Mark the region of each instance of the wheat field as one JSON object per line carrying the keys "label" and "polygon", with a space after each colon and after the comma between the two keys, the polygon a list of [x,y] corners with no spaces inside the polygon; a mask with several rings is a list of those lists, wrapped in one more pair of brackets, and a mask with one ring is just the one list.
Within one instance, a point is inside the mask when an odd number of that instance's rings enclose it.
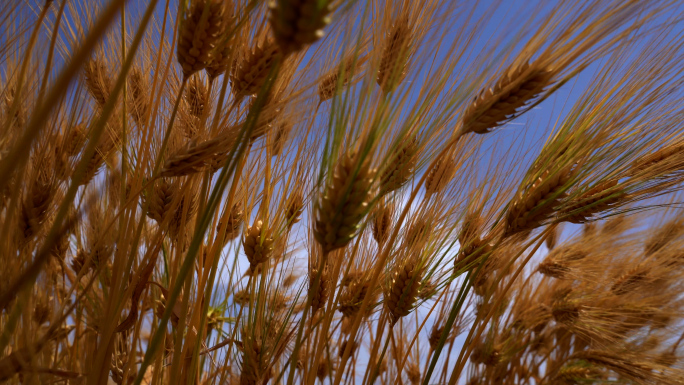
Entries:
{"label": "wheat field", "polygon": [[681,204],[684,175],[684,6],[676,0],[1,0],[0,13],[0,382],[15,384],[284,384],[519,385],[684,384],[684,218]]}

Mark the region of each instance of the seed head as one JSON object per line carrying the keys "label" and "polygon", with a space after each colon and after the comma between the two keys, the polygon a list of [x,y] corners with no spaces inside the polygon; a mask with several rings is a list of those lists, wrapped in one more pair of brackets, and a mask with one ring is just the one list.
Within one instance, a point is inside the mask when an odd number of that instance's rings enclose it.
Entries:
{"label": "seed head", "polygon": [[104,106],[110,94],[112,85],[105,63],[99,59],[92,59],[85,64],[84,69],[86,86],[89,93],[100,107]]}
{"label": "seed head", "polygon": [[270,40],[266,41],[245,54],[238,63],[235,73],[232,76],[231,88],[234,95],[237,100],[249,95],[257,94],[265,83],[275,63],[282,55],[280,48],[276,43]]}
{"label": "seed head", "polygon": [[269,20],[276,40],[281,49],[285,53],[296,52],[320,39],[324,34],[323,28],[330,23],[331,2],[327,0],[322,1],[314,0],[274,0],[269,3],[270,14]]}
{"label": "seed head", "polygon": [[413,34],[411,25],[408,19],[402,18],[394,23],[386,37],[383,48],[377,76],[377,82],[385,94],[392,92],[407,74],[407,66],[411,55]]}
{"label": "seed head", "polygon": [[533,100],[548,87],[552,84],[553,73],[544,68],[540,68],[537,64],[525,62],[524,64],[517,67],[510,68],[492,88],[482,90],[464,112],[462,119],[464,133],[473,132],[479,134],[484,134],[521,114],[521,110],[528,103]]}
{"label": "seed head", "polygon": [[336,166],[325,190],[315,206],[314,236],[316,240],[323,248],[324,253],[343,247],[356,235],[361,221],[366,214],[369,200],[371,199],[371,188],[375,171],[370,169],[368,158],[362,161],[358,155],[343,155]]}
{"label": "seed head", "polygon": [[[381,176],[381,190],[383,194],[391,192],[400,189],[413,175],[417,160],[419,142],[417,138],[414,136],[406,140],[402,140],[395,153],[391,155],[390,161]],[[430,182],[432,190],[432,182]]]}
{"label": "seed head", "polygon": [[384,244],[388,237],[391,229],[393,210],[393,206],[389,204],[380,204],[375,210],[372,220],[371,225],[372,234],[377,243],[380,245]]}
{"label": "seed head", "polygon": [[243,245],[244,251],[250,263],[250,267],[253,271],[259,265],[269,259],[273,250],[274,240],[268,234],[268,230],[261,220],[256,220],[253,226],[248,227],[243,239]]}
{"label": "seed head", "polygon": [[391,277],[391,281],[385,290],[384,299],[384,303],[386,308],[389,312],[392,325],[396,323],[399,319],[409,314],[414,309],[419,293],[419,289],[422,283],[422,277],[423,271],[419,261],[409,258],[400,265],[396,267]]}
{"label": "seed head", "polygon": [[224,26],[224,3],[220,0],[193,0],[189,9],[182,10],[182,18],[179,31],[177,52],[178,60],[182,68],[184,76],[187,78],[196,72],[205,69],[213,59],[214,52]]}

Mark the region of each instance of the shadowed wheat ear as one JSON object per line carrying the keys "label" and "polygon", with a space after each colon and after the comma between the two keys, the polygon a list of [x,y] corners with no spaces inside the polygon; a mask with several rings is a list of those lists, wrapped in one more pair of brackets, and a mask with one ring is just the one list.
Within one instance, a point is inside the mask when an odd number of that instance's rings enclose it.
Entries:
{"label": "shadowed wheat ear", "polygon": [[521,65],[510,67],[493,87],[482,90],[467,107],[463,113],[462,120],[463,133],[473,132],[479,134],[484,134],[497,127],[513,119],[530,108],[528,104],[553,83],[553,72],[534,63],[530,64],[526,62]]}
{"label": "shadowed wheat ear", "polygon": [[[413,175],[418,158],[419,143],[417,137],[413,136],[406,140],[402,140],[399,144],[394,153],[389,155],[390,161],[383,172],[380,179],[381,189],[381,193],[384,194],[400,189]],[[426,187],[428,182],[426,180]]]}
{"label": "shadowed wheat ear", "polygon": [[567,196],[566,190],[568,182],[572,179],[574,164],[572,164],[555,171],[545,170],[526,191],[521,192],[516,199],[512,201],[506,215],[506,226],[505,235],[511,235],[516,233],[533,229],[540,226],[550,218],[552,217],[556,209],[560,204],[561,200]]}
{"label": "shadowed wheat ear", "polygon": [[357,154],[343,154],[329,177],[328,184],[316,203],[314,210],[315,219],[313,227],[313,233],[316,240],[322,246],[324,253],[343,247],[356,235],[361,221],[366,214],[371,196],[371,189],[375,172],[370,167],[369,159],[363,159]]}
{"label": "shadowed wheat ear", "polygon": [[412,53],[412,45],[413,33],[411,24],[407,17],[402,17],[393,23],[391,28],[385,38],[376,80],[379,85],[385,94],[392,92],[404,78],[407,73],[407,68],[410,57]]}
{"label": "shadowed wheat ear", "polygon": [[28,190],[21,204],[19,216],[19,230],[24,239],[28,239],[37,233],[49,215],[52,201],[57,191],[57,187],[54,180],[48,174],[48,169],[45,160],[37,162],[35,173],[29,185]]}
{"label": "shadowed wheat ear", "polygon": [[[221,244],[225,244],[226,242],[235,238],[240,235],[240,228],[244,222],[244,212],[238,203],[234,203],[233,206],[228,215],[226,226],[225,235]],[[221,219],[217,225],[217,233],[220,237],[220,230],[224,224]]]}
{"label": "shadowed wheat ear", "polygon": [[280,155],[288,140],[289,135],[293,127],[292,122],[286,118],[278,124],[276,129],[274,133],[271,145],[271,155],[276,156]]}
{"label": "shadowed wheat ear", "polygon": [[240,385],[255,385],[267,383],[271,376],[271,370],[266,370],[266,366],[269,364],[270,346],[270,341],[266,338],[259,336],[260,333],[251,333],[246,330],[243,334],[241,372],[239,381]]}
{"label": "shadowed wheat ear", "polygon": [[110,94],[112,85],[111,78],[109,77],[108,70],[105,63],[101,60],[96,58],[87,62],[84,66],[85,81],[88,92],[100,107],[104,106]]}
{"label": "shadowed wheat ear", "polygon": [[167,178],[160,178],[155,182],[151,191],[151,195],[149,199],[148,206],[147,216],[155,220],[159,224],[161,224],[170,210],[173,200],[178,189],[176,184],[172,183]]}
{"label": "shadowed wheat ear", "polygon": [[256,220],[252,226],[248,227],[243,239],[243,248],[248,260],[250,263],[250,268],[254,271],[258,265],[268,260],[272,254],[274,242],[273,238],[268,233],[267,226],[260,220]]}
{"label": "shadowed wheat ear", "polygon": [[482,239],[480,235],[483,228],[482,219],[478,213],[473,212],[466,215],[462,223],[461,229],[458,236],[460,247],[459,253],[454,262],[454,266],[457,274],[463,268],[470,266],[481,257],[491,252],[492,248],[487,239]]}
{"label": "shadowed wheat ear", "polygon": [[179,189],[179,193],[183,194],[175,211],[171,213],[172,217],[168,225],[169,233],[176,241],[180,241],[179,237],[184,233],[187,235],[191,234],[186,230],[197,212],[199,203],[198,193],[195,191],[187,191],[188,189],[192,189],[192,187],[184,186],[184,188]]}
{"label": "shadowed wheat ear", "polygon": [[286,208],[287,222],[287,227],[290,228],[301,220],[301,216],[303,212],[304,208],[304,200],[301,191],[297,190],[290,198]]}
{"label": "shadowed wheat ear", "polygon": [[160,175],[165,177],[190,175],[204,170],[211,164],[217,154],[221,154],[224,149],[230,145],[231,141],[228,135],[220,135],[214,138],[202,141],[197,139],[190,140],[187,144],[169,156],[164,165]]}
{"label": "shadowed wheat ear", "polygon": [[560,385],[571,385],[585,383],[591,383],[595,380],[598,381],[602,379],[601,373],[594,368],[582,365],[566,365],[560,369],[553,379],[554,383],[558,383]]}
{"label": "shadowed wheat ear", "polygon": [[422,283],[423,267],[418,257],[411,257],[401,262],[394,270],[391,276],[391,281],[385,289],[384,298],[384,305],[389,313],[392,326],[401,318],[407,316],[414,309],[419,293],[419,289]]}
{"label": "shadowed wheat ear", "polygon": [[238,64],[234,74],[232,76],[231,88],[236,100],[242,100],[243,97],[255,94],[260,90],[265,83],[276,62],[282,55],[280,48],[274,41],[267,39],[266,41],[258,45],[253,49],[244,54]]}
{"label": "shadowed wheat ear", "polygon": [[392,219],[394,208],[391,203],[381,203],[375,208],[371,224],[371,228],[373,237],[380,246],[385,243],[389,236],[392,224]]}
{"label": "shadowed wheat ear", "polygon": [[224,2],[220,0],[193,0],[189,9],[181,10],[182,16],[177,49],[178,61],[182,67],[183,73],[186,78],[198,71],[204,70],[212,60],[215,47],[224,28]]}
{"label": "shadowed wheat ear", "polygon": [[367,56],[363,56],[357,57],[353,55],[349,55],[343,59],[341,65],[335,68],[326,74],[319,80],[318,87],[319,103],[322,103],[333,98],[338,89],[346,86],[351,82],[355,74],[363,65],[367,61]]}
{"label": "shadowed wheat ear", "polygon": [[269,3],[270,13],[269,21],[275,38],[283,53],[287,54],[293,52],[299,51],[306,46],[311,44],[324,36],[323,28],[331,22],[329,15],[332,10],[330,0],[274,0]]}
{"label": "shadowed wheat ear", "polygon": [[314,292],[314,287],[315,279],[318,274],[318,268],[311,268],[309,275],[309,295],[311,298],[311,307],[314,312],[323,308],[328,298],[331,283],[329,270],[326,262],[321,274],[320,273],[319,284]]}
{"label": "shadowed wheat ear", "polygon": [[[373,295],[375,298],[376,292],[370,285],[369,277],[360,276],[352,279],[347,286],[342,291],[339,298],[339,302],[338,311],[343,314],[344,317],[350,318],[356,316],[360,309],[362,303],[367,295]],[[367,310],[372,310],[372,305]]]}
{"label": "shadowed wheat ear", "polygon": [[149,97],[150,98],[147,80],[139,68],[135,67],[131,72],[129,76],[128,83],[131,93],[133,104],[130,110],[131,117],[139,127],[143,125],[148,116],[150,107]]}
{"label": "shadowed wheat ear", "polygon": [[185,92],[185,98],[190,112],[194,117],[202,118],[209,102],[209,96],[207,86],[203,79],[198,74],[191,77]]}
{"label": "shadowed wheat ear", "polygon": [[645,264],[640,263],[625,273],[618,277],[610,288],[611,292],[617,295],[624,295],[628,293],[637,291],[641,288],[645,287],[652,279],[648,276],[651,271],[651,267]]}
{"label": "shadowed wheat ear", "polygon": [[426,194],[431,195],[439,192],[443,190],[451,180],[455,174],[457,167],[455,159],[450,155],[448,155],[443,158],[439,159],[429,171],[425,183]]}
{"label": "shadowed wheat ear", "polygon": [[[234,15],[230,15],[225,17],[223,24],[223,32],[217,42],[211,60],[207,65],[205,70],[209,78],[210,82],[226,72],[231,74],[232,70],[232,66],[235,62],[237,51],[235,47],[236,36],[227,36],[228,33],[231,33],[236,26],[236,19]],[[230,7],[228,7],[226,12],[230,12]]]}

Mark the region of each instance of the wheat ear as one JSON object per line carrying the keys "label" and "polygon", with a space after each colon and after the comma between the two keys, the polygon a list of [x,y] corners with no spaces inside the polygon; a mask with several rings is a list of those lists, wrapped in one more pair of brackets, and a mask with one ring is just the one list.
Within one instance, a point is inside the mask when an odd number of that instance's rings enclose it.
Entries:
{"label": "wheat ear", "polygon": [[407,18],[401,18],[393,24],[385,40],[377,75],[377,82],[385,94],[392,92],[407,74],[407,66],[411,55],[412,43],[412,30],[410,22]]}
{"label": "wheat ear", "polygon": [[414,309],[419,293],[419,289],[421,285],[423,270],[420,262],[413,258],[409,258],[396,267],[391,277],[391,282],[385,290],[384,299],[384,304],[390,315],[391,324],[395,324],[401,318],[407,316]]}
{"label": "wheat ear", "polygon": [[473,132],[479,134],[484,134],[521,114],[528,103],[533,100],[549,86],[551,85],[554,73],[533,62],[532,64],[526,62],[521,65],[510,67],[493,87],[481,91],[467,107],[463,113],[462,121],[464,133]]}
{"label": "wheat ear", "polygon": [[187,78],[195,72],[203,70],[212,60],[215,47],[219,39],[224,27],[224,2],[221,0],[197,0],[193,1],[189,9],[183,10],[178,42],[177,53],[178,61],[182,68],[184,76]]}
{"label": "wheat ear", "polygon": [[315,205],[315,218],[313,232],[316,240],[323,248],[324,253],[343,247],[356,235],[360,223],[367,211],[368,204],[371,197],[371,188],[375,171],[371,170],[368,159],[359,162],[359,156],[346,154],[342,156],[334,170],[327,187]]}
{"label": "wheat ear", "polygon": [[274,0],[269,4],[270,12],[269,20],[276,40],[282,51],[286,53],[296,52],[313,43],[324,36],[323,28],[330,23],[331,1],[327,0]]}

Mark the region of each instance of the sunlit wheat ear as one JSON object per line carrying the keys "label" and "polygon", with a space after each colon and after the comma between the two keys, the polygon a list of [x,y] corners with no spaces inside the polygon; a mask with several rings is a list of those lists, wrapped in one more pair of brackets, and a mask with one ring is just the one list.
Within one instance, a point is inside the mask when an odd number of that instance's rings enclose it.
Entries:
{"label": "sunlit wheat ear", "polygon": [[401,262],[392,273],[389,285],[385,288],[384,297],[384,304],[390,315],[390,319],[392,324],[396,323],[399,319],[408,315],[415,307],[419,293],[419,289],[422,283],[423,267],[417,257],[413,257]]}
{"label": "sunlit wheat ear", "polygon": [[[367,60],[367,56],[357,57],[353,56],[344,58],[341,66],[338,66],[326,74],[319,80],[318,87],[319,103],[332,99],[338,90],[338,87],[342,88],[348,85],[353,79],[355,74]],[[341,75],[343,79],[339,79]]]}
{"label": "sunlit wheat ear", "polygon": [[236,100],[242,100],[243,97],[255,94],[260,90],[265,83],[275,64],[282,56],[281,48],[274,42],[268,39],[245,54],[238,63],[235,72],[232,76],[231,88]]}
{"label": "sunlit wheat ear", "polygon": [[378,244],[381,245],[385,243],[389,236],[392,224],[392,219],[394,208],[391,203],[383,203],[378,205],[374,211],[371,224],[371,228],[373,237]]}
{"label": "sunlit wheat ear", "polygon": [[308,45],[313,43],[324,36],[323,28],[331,22],[329,15],[331,11],[331,1],[327,0],[272,0],[269,4],[270,11],[269,20],[272,30],[277,42],[281,49],[285,54],[298,51]]}
{"label": "sunlit wheat ear", "polygon": [[368,210],[368,204],[371,198],[371,189],[375,172],[370,167],[369,159],[361,160],[359,156],[354,154],[343,154],[328,179],[327,186],[317,201],[314,208],[314,216],[313,233],[316,240],[323,248],[324,253],[346,246],[356,234],[361,222]]}
{"label": "sunlit wheat ear", "polygon": [[442,191],[448,184],[454,176],[457,169],[455,159],[450,156],[448,156],[438,160],[428,172],[425,182],[426,195],[431,195]]}
{"label": "sunlit wheat ear", "polygon": [[546,170],[524,191],[520,193],[511,203],[506,216],[506,227],[505,234],[510,235],[524,231],[531,230],[544,224],[547,220],[553,216],[556,208],[567,194],[565,191],[567,183],[571,180],[574,165],[569,165],[555,171]]}
{"label": "sunlit wheat ear", "polygon": [[106,64],[100,59],[92,59],[84,65],[85,84],[88,92],[100,107],[104,106],[110,94],[112,85]]}
{"label": "sunlit wheat ear", "polygon": [[189,108],[190,113],[194,116],[199,118],[203,117],[209,101],[209,96],[207,86],[201,77],[197,75],[190,77],[185,93],[185,99]]}
{"label": "sunlit wheat ear", "polygon": [[[623,201],[626,195],[624,192],[620,191],[617,180],[611,180],[601,183],[581,194],[576,198],[571,200],[566,207],[563,208],[559,215],[562,220],[574,223],[584,223],[591,220],[596,215],[606,211]],[[567,217],[562,214],[568,213]]]}
{"label": "sunlit wheat ear", "polygon": [[646,170],[657,169],[662,168],[664,172],[684,169],[684,156],[681,155],[684,150],[684,143],[676,143],[665,147],[653,153],[634,161],[629,169],[626,173],[626,176],[632,176]]}
{"label": "sunlit wheat ear", "polygon": [[224,26],[224,2],[220,0],[197,0],[191,2],[190,8],[185,10],[179,10],[182,14],[182,18],[179,31],[177,53],[178,61],[186,78],[198,71],[203,70],[212,61],[215,48]]}
{"label": "sunlit wheat ear", "polygon": [[383,45],[381,57],[377,75],[377,82],[385,94],[392,92],[399,84],[403,80],[407,73],[407,66],[411,55],[413,35],[412,27],[408,19],[402,18],[394,22],[386,37]]}
{"label": "sunlit wheat ear", "polygon": [[268,233],[268,227],[260,220],[256,220],[252,226],[248,227],[243,239],[243,248],[252,269],[253,270],[260,264],[268,260],[271,256],[273,250],[274,240]]}
{"label": "sunlit wheat ear", "polygon": [[380,180],[381,186],[381,193],[385,194],[399,189],[407,182],[408,182],[413,175],[418,158],[419,143],[417,137],[413,136],[407,139],[402,140],[394,152],[388,155],[389,159],[388,165],[384,169]]}
{"label": "sunlit wheat ear", "polygon": [[534,101],[537,96],[553,83],[554,73],[545,68],[540,67],[534,62],[530,64],[526,62],[521,65],[510,67],[491,88],[483,89],[466,108],[462,115],[463,133],[473,132],[479,134],[484,134],[497,127],[509,121],[524,112],[524,107],[529,103]]}
{"label": "sunlit wheat ear", "polygon": [[130,111],[131,116],[135,122],[139,127],[143,125],[148,116],[150,108],[150,98],[148,84],[146,78],[140,69],[136,67],[130,73],[128,81],[128,85],[130,89],[133,102]]}
{"label": "sunlit wheat ear", "polygon": [[325,304],[328,298],[330,290],[331,282],[327,264],[326,264],[320,276],[319,280],[319,284],[315,292],[311,292],[313,288],[314,281],[316,277],[319,273],[317,268],[310,269],[309,276],[309,294],[312,299],[311,306],[314,312],[322,308]]}

